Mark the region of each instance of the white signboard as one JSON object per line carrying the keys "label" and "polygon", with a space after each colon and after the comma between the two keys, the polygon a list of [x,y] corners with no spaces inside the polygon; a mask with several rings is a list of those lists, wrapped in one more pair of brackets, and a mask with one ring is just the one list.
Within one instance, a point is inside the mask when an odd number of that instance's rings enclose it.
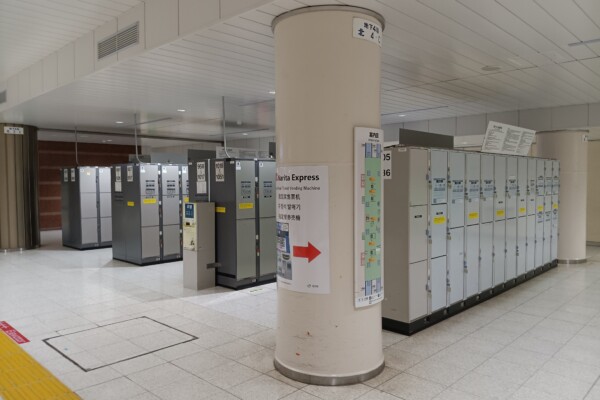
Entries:
{"label": "white signboard", "polygon": [[276,181],[277,205],[276,209],[277,229],[277,272],[279,288],[300,292],[318,294],[330,294],[329,220],[329,193],[328,166],[295,166],[293,167],[278,167]]}
{"label": "white signboard", "polygon": [[196,162],[197,181],[196,182],[196,190],[198,194],[205,194],[207,193],[206,170],[206,161]]}
{"label": "white signboard", "polygon": [[354,289],[355,307],[364,307],[381,302],[384,297],[383,272],[383,179],[382,162],[383,138],[384,132],[380,129],[355,127],[355,154],[354,158],[355,172],[354,189],[355,193],[354,212],[355,217],[354,226],[354,232],[355,236],[354,247],[355,284]]}
{"label": "white signboard", "polygon": [[218,182],[224,182],[225,180],[225,172],[224,161],[215,161],[215,181]]}
{"label": "white signboard", "polygon": [[[127,182],[133,182],[133,166],[131,165],[127,165]],[[143,172],[143,170],[140,171]]]}
{"label": "white signboard", "polygon": [[380,47],[382,46],[382,29],[380,25],[369,20],[360,18],[353,18],[353,37],[356,38],[366,40],[372,42],[376,44]]}
{"label": "white signboard", "polygon": [[383,151],[382,162],[382,171],[383,179],[392,179],[392,167],[391,154],[391,150],[385,150],[387,151]]}
{"label": "white signboard", "polygon": [[22,135],[24,134],[24,129],[23,127],[5,126],[4,127],[4,132],[5,134]]}
{"label": "white signboard", "polygon": [[71,182],[75,182],[76,180],[76,175],[75,168],[71,168],[70,171],[71,178]]}
{"label": "white signboard", "polygon": [[123,167],[119,166],[115,166],[115,192],[122,192],[122,185],[121,174],[122,170],[120,169]]}
{"label": "white signboard", "polygon": [[63,172],[63,176],[64,182],[68,182],[69,180],[69,171],[68,169],[64,169]]}
{"label": "white signboard", "polygon": [[490,121],[487,129],[482,148],[482,152],[525,156],[529,154],[530,148],[535,136],[536,131],[496,122]]}

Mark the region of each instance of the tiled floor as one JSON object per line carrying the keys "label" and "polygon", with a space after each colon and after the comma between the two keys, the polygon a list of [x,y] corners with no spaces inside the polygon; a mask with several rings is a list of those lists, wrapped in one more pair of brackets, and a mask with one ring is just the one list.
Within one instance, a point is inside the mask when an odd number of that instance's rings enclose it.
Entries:
{"label": "tiled floor", "polygon": [[[81,252],[60,247],[60,235],[54,232],[43,235],[46,246],[38,250],[19,253],[0,254],[0,320],[6,320],[32,341],[23,347],[84,399],[280,399],[400,399],[411,400],[431,399],[460,400],[483,399],[577,399],[600,400],[600,248],[588,248],[588,255],[592,261],[586,265],[557,268],[502,295],[409,338],[384,331],[386,368],[381,375],[363,384],[344,387],[307,386],[284,378],[272,368],[276,315],[276,289],[274,284],[235,292],[221,288],[196,292],[182,288],[181,262],[139,268],[111,260],[111,248]],[[91,329],[144,316],[190,334],[199,339],[88,372],[83,371],[44,343],[43,339]],[[114,331],[96,337],[97,342],[80,333],[71,349],[81,348],[105,363],[124,351],[118,343],[132,343],[136,350],[156,348],[177,339],[170,334],[148,335],[153,326],[120,328],[116,323]],[[108,351],[92,352],[98,343]]]}

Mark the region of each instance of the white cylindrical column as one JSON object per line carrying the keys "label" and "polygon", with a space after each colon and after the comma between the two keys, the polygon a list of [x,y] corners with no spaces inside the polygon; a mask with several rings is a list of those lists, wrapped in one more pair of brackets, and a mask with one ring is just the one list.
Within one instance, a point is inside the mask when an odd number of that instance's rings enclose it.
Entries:
{"label": "white cylindrical column", "polygon": [[560,163],[560,172],[558,257],[560,263],[580,263],[586,261],[586,227],[587,193],[587,167],[588,163],[587,148],[587,139],[588,131],[582,130],[567,130],[563,131],[537,132],[536,154],[540,157],[558,159]]}
{"label": "white cylindrical column", "polygon": [[381,44],[353,36],[355,18],[365,19],[383,29],[383,20],[380,15],[365,9],[345,6],[320,6],[300,9],[281,15],[273,22],[276,56],[276,123],[278,167],[305,166],[328,166],[329,204],[323,204],[329,211],[329,230],[330,294],[311,294],[278,288],[278,321],[275,357],[275,366],[283,374],[293,379],[313,384],[334,385],[357,383],[371,378],[383,370],[384,362],[382,348],[381,303],[359,309],[354,307],[354,190],[353,183],[354,127],[380,128],[380,74]]}

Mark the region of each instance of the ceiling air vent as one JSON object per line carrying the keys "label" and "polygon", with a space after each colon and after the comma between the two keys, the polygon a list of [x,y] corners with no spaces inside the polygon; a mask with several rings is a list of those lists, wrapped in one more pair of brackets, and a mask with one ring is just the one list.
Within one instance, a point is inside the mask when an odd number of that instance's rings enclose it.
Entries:
{"label": "ceiling air vent", "polygon": [[128,47],[139,43],[139,22],[137,22],[132,25],[123,29],[115,34],[104,39],[97,44],[97,59],[100,60],[103,58],[115,53]]}
{"label": "ceiling air vent", "polygon": [[0,92],[0,104],[1,104],[6,102],[7,98],[6,90]]}

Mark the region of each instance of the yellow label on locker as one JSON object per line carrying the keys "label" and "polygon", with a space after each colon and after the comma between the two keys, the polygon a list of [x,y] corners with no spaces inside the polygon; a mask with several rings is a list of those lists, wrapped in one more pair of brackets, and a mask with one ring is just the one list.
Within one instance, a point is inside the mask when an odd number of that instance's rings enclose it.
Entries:
{"label": "yellow label on locker", "polygon": [[505,210],[497,210],[496,212],[496,216],[500,217],[505,215]]}
{"label": "yellow label on locker", "polygon": [[226,212],[226,208],[224,207],[215,207],[216,214],[217,213],[224,213]]}
{"label": "yellow label on locker", "polygon": [[157,199],[155,198],[147,198],[143,200],[143,203],[146,204],[155,204],[157,203]]}
{"label": "yellow label on locker", "polygon": [[526,208],[522,207],[520,208],[519,209],[519,213],[524,213],[526,212]]}
{"label": "yellow label on locker", "polygon": [[434,217],[433,222],[433,223],[437,225],[437,224],[441,224],[445,223],[446,219],[445,216],[437,216],[439,217]]}
{"label": "yellow label on locker", "polygon": [[185,203],[189,203],[189,197],[184,197],[184,201]]}
{"label": "yellow label on locker", "polygon": [[540,212],[544,211],[544,209],[543,205],[540,205],[537,207],[537,211]]}
{"label": "yellow label on locker", "polygon": [[472,212],[468,214],[468,219],[475,219],[479,218],[479,213],[477,212]]}
{"label": "yellow label on locker", "polygon": [[240,203],[239,206],[240,209],[252,209],[254,208],[254,204],[252,203]]}
{"label": "yellow label on locker", "polygon": [[128,201],[127,204],[128,207],[134,207],[135,205],[136,204],[132,201]]}
{"label": "yellow label on locker", "polygon": [[558,209],[558,203],[553,203],[553,209]]}

